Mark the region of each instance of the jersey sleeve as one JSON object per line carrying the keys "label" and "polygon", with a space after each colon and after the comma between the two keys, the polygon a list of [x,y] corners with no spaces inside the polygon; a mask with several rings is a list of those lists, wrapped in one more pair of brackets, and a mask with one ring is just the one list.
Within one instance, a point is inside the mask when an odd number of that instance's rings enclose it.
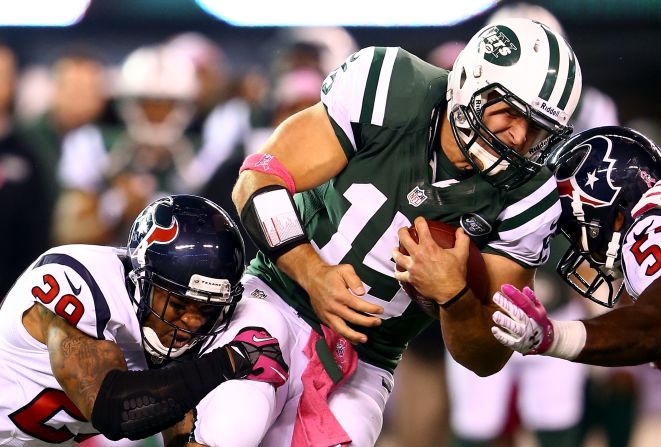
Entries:
{"label": "jersey sleeve", "polygon": [[354,133],[353,125],[369,123],[378,126],[383,124],[391,75],[399,48],[393,47],[368,47],[357,52],[348,57],[342,65],[328,75],[322,84],[321,93],[321,100],[325,106],[339,140],[349,159],[361,146],[360,141]]}
{"label": "jersey sleeve", "polygon": [[635,221],[624,238],[622,249],[622,268],[625,279],[625,286],[631,296],[637,298],[648,287],[661,276],[661,210],[656,210],[645,214]]}
{"label": "jersey sleeve", "polygon": [[[496,239],[488,243],[484,251],[505,256],[525,267],[537,267],[542,265],[548,260],[550,253],[550,240],[555,231],[561,211],[560,201],[556,188],[556,182],[553,177],[543,176],[546,180],[529,194],[516,199],[502,210],[497,219],[497,234]],[[532,182],[538,181],[533,178]]]}
{"label": "jersey sleeve", "polygon": [[26,273],[28,281],[21,281],[29,290],[24,291],[31,297],[84,333],[96,339],[108,339],[110,333],[104,331],[110,320],[111,314],[109,306],[104,295],[96,281],[86,266],[72,255],[68,254],[51,252],[43,255]]}

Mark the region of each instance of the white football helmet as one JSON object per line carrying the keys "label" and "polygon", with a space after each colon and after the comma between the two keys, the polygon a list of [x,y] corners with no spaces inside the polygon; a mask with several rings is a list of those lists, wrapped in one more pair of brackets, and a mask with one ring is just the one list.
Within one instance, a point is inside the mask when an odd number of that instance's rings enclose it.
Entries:
{"label": "white football helmet", "polygon": [[[142,144],[158,146],[168,146],[174,144],[182,135],[192,118],[195,110],[194,102],[198,89],[198,84],[193,63],[187,58],[176,52],[162,46],[145,46],[137,49],[128,55],[121,68],[118,85],[119,107],[120,114],[127,127],[129,133],[134,140]],[[156,114],[150,111],[154,104],[157,104]]]}
{"label": "white football helmet", "polygon": [[[502,189],[512,189],[522,184],[538,172],[549,147],[557,140],[571,134],[569,120],[577,105],[581,93],[582,79],[580,67],[573,51],[564,38],[546,26],[528,19],[504,19],[483,28],[472,38],[456,60],[448,79],[448,116],[457,143],[467,159],[476,170],[480,171],[491,184]],[[529,123],[538,129],[537,137],[526,154],[520,154],[499,139],[483,122],[484,110],[503,101],[527,119]]]}

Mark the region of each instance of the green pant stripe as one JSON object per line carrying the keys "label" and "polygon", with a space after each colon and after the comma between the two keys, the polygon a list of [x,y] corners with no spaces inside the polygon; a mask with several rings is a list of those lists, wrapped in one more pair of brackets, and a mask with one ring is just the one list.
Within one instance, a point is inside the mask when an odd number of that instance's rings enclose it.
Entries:
{"label": "green pant stripe", "polygon": [[385,55],[386,49],[382,47],[378,47],[374,49],[374,54],[369,71],[366,83],[361,110],[360,119],[360,123],[367,123],[371,122],[379,78]]}
{"label": "green pant stripe", "polygon": [[559,48],[557,39],[553,33],[549,29],[542,25],[548,40],[549,48],[549,63],[546,78],[538,96],[542,99],[547,100],[549,99],[557,81],[559,65]]}

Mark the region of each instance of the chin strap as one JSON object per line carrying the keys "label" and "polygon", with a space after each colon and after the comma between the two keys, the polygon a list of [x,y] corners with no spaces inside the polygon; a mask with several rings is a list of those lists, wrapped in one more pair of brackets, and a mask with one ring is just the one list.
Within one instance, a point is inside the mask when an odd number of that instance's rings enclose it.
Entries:
{"label": "chin strap", "polygon": [[580,224],[579,226],[581,230],[581,246],[584,251],[588,252],[588,244],[587,233],[585,225],[585,214],[583,210],[583,205],[580,199],[580,195],[578,191],[574,190],[572,192],[572,204],[571,202],[573,216],[578,220]]}
{"label": "chin strap", "polygon": [[613,270],[615,261],[617,257],[619,251],[620,245],[619,240],[620,242],[621,232],[613,232],[612,238],[608,245],[608,248],[606,253],[607,259],[605,265],[607,269]]}

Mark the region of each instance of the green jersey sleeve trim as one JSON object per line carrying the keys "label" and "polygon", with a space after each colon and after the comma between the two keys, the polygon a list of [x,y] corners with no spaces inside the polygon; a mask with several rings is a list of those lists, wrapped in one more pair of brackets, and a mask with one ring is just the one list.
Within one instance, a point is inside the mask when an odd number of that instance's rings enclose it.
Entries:
{"label": "green jersey sleeve trim", "polygon": [[523,225],[524,225],[543,213],[557,202],[559,199],[556,189],[553,189],[540,201],[521,213],[509,219],[503,221],[500,226],[499,231],[503,232],[512,230]]}
{"label": "green jersey sleeve trim", "polygon": [[381,47],[375,48],[368,74],[363,97],[360,115],[359,122],[364,123],[371,122],[372,117],[374,110],[377,88],[379,84],[381,70],[383,65],[386,49]]}
{"label": "green jersey sleeve trim", "polygon": [[[355,154],[354,146],[351,141],[342,128],[333,118],[329,113],[328,116],[336,136],[348,160],[352,160],[351,159]],[[328,114],[328,110],[324,103],[324,105]]]}
{"label": "green jersey sleeve trim", "polygon": [[354,129],[359,129],[361,124],[367,124],[382,126],[386,112],[392,75],[399,51],[399,47],[368,47],[352,55],[339,67],[326,78],[321,89],[321,99],[336,129],[342,129],[341,133],[336,131],[337,135],[343,134],[350,143],[353,151],[361,150],[360,136],[354,133]]}
{"label": "green jersey sleeve trim", "polygon": [[529,194],[509,205],[498,215],[497,234],[498,239],[489,243],[487,251],[494,251],[518,262],[526,267],[543,265],[549,257],[549,242],[555,230],[557,222],[561,212],[560,200],[557,192],[555,178],[549,176],[543,184]]}

